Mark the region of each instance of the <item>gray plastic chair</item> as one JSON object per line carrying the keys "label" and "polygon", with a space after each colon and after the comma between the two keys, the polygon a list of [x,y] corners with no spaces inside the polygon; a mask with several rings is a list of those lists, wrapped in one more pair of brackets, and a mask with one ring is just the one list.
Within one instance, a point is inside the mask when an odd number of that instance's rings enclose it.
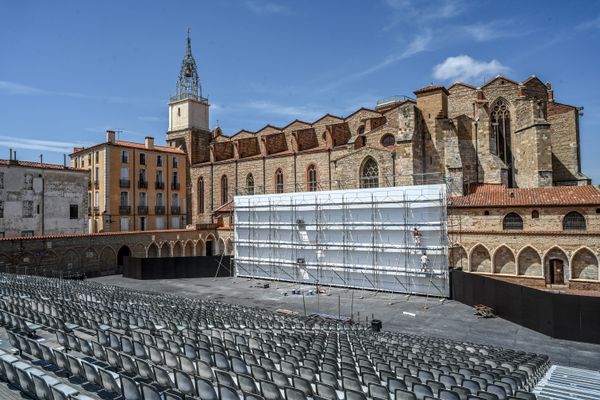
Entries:
{"label": "gray plastic chair", "polygon": [[290,386],[284,388],[285,399],[288,400],[307,400],[307,398],[306,394],[302,390],[292,387],[288,387]]}
{"label": "gray plastic chair", "polygon": [[76,377],[85,378],[85,372],[82,367],[79,359],[70,354],[66,354],[66,357],[69,364],[69,368],[71,372],[72,375]]}
{"label": "gray plastic chair", "polygon": [[35,390],[35,394],[38,400],[53,400],[51,389],[51,387],[61,383],[60,381],[53,377],[49,375],[32,375],[32,379],[34,384]]}
{"label": "gray plastic chair", "polygon": [[407,390],[397,389],[394,394],[395,396],[395,400],[417,400],[417,399],[414,393]]}
{"label": "gray plastic chair", "polygon": [[53,400],[68,400],[70,396],[78,395],[78,390],[69,385],[62,383],[58,383],[60,384],[55,385],[50,388],[51,390]]}
{"label": "gray plastic chair", "polygon": [[137,365],[137,368],[139,372],[139,376],[143,379],[149,380],[150,381],[154,381],[155,377],[154,372],[151,366],[145,361],[141,359],[136,358],[135,361]]}
{"label": "gray plastic chair", "polygon": [[126,374],[131,376],[135,376],[139,375],[139,372],[134,358],[129,355],[121,353],[120,356],[120,360],[123,370]]}
{"label": "gray plastic chair", "polygon": [[194,382],[190,376],[186,373],[180,370],[174,369],[174,377],[176,388],[181,392],[186,395],[193,395],[196,393],[196,389],[194,385]]}
{"label": "gray plastic chair", "polygon": [[361,391],[357,391],[349,389],[344,389],[344,396],[345,400],[367,400],[367,398],[363,392]]}
{"label": "gray plastic chair", "polygon": [[315,384],[315,388],[318,396],[327,400],[339,400],[338,397],[336,390],[333,386],[322,382],[316,382]]}
{"label": "gray plastic chair", "polygon": [[124,375],[120,375],[120,379],[122,391],[123,400],[141,400],[143,399],[138,385],[133,379],[129,377]]}
{"label": "gray plastic chair", "polygon": [[168,389],[177,387],[175,385],[175,384],[168,371],[162,367],[154,366],[153,368],[154,374],[156,378],[156,382],[161,386]]}
{"label": "gray plastic chair", "polygon": [[143,399],[146,400],[163,400],[163,397],[162,397],[160,392],[154,387],[148,384],[144,383],[140,383],[140,387]]}
{"label": "gray plastic chair", "polygon": [[251,376],[243,374],[237,374],[237,379],[238,385],[241,391],[248,393],[254,394],[258,394],[259,393],[258,388],[255,381]]}
{"label": "gray plastic chair", "polygon": [[84,360],[81,361],[81,367],[82,365],[85,375],[85,377],[88,382],[98,386],[102,386],[102,381],[99,373],[94,365]]}
{"label": "gray plastic chair", "polygon": [[259,383],[262,395],[267,400],[281,400],[282,398],[281,393],[278,387],[273,383],[262,379]]}
{"label": "gray plastic chair", "polygon": [[445,389],[441,389],[438,396],[440,400],[461,400],[461,398],[458,393],[455,392],[450,390]]}
{"label": "gray plastic chair", "polygon": [[219,384],[218,387],[219,400],[240,400],[238,395],[235,389],[229,386]]}
{"label": "gray plastic chair", "polygon": [[218,400],[218,397],[211,382],[205,379],[196,376],[195,379],[197,393],[201,400]]}
{"label": "gray plastic chair", "polygon": [[100,375],[102,383],[102,387],[107,391],[114,394],[120,395],[121,391],[120,380],[118,380],[119,374],[106,370],[102,368],[97,368]]}
{"label": "gray plastic chair", "polygon": [[368,393],[370,397],[383,400],[388,400],[389,398],[389,392],[387,388],[386,387],[379,384],[371,383],[369,383],[368,388]]}

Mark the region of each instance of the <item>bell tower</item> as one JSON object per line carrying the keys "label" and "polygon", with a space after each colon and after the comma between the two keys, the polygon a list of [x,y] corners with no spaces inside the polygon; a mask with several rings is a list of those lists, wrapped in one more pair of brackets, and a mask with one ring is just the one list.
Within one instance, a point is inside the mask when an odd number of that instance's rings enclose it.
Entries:
{"label": "bell tower", "polygon": [[207,98],[202,96],[202,89],[195,60],[192,54],[190,33],[188,28],[186,52],[182,62],[176,85],[176,94],[170,97],[169,106],[169,127],[166,140],[170,147],[180,147],[187,153],[189,164],[209,161],[209,143],[211,136],[209,129],[209,104]]}

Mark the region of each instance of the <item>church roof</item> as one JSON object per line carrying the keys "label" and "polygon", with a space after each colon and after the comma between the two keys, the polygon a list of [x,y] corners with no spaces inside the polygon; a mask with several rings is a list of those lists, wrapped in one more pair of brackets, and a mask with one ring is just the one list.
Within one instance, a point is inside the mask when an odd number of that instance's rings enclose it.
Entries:
{"label": "church roof", "polygon": [[0,159],[0,166],[4,165],[5,166],[14,165],[22,167],[57,170],[61,170],[79,172],[88,172],[88,170],[75,168],[67,166],[60,164],[55,164],[35,162],[19,160],[12,160]]}
{"label": "church roof", "polygon": [[447,94],[449,94],[447,89],[443,86],[439,85],[433,85],[433,84],[414,91],[413,93],[418,95],[419,94],[440,90],[444,91]]}
{"label": "church roof", "polygon": [[473,192],[464,196],[450,197],[448,207],[496,207],[561,206],[590,205],[600,205],[600,191],[594,185],[576,186],[560,186],[533,188],[508,188],[503,185],[483,184],[477,186]]}

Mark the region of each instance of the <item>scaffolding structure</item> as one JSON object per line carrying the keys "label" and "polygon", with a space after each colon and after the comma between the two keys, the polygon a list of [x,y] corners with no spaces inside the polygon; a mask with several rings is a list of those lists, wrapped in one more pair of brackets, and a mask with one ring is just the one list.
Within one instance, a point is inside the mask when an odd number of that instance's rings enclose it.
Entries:
{"label": "scaffolding structure", "polygon": [[449,295],[447,201],[445,184],[276,194],[270,195],[238,196],[234,198],[235,271],[237,276],[330,286],[335,286],[444,297]]}

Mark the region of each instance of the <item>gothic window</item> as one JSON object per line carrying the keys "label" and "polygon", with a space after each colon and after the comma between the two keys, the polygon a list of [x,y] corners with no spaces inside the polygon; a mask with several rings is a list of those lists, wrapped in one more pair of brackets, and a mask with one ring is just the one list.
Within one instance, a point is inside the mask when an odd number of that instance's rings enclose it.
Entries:
{"label": "gothic window", "polygon": [[316,191],[317,189],[317,171],[315,165],[311,165],[308,167],[307,172],[307,187],[308,191]]}
{"label": "gothic window", "polygon": [[506,230],[523,230],[523,221],[521,217],[516,213],[509,213],[504,217],[503,222],[503,229]]}
{"label": "gothic window", "polygon": [[360,173],[360,188],[377,188],[379,185],[379,177],[378,164],[374,159],[369,157],[363,164]]}
{"label": "gothic window", "polygon": [[360,135],[364,134],[365,130],[365,126],[364,125],[360,125],[362,126],[359,126],[358,131],[358,135]]}
{"label": "gothic window", "polygon": [[395,143],[395,139],[393,135],[389,134],[386,135],[381,138],[381,145],[385,147],[389,147],[394,145]]}
{"label": "gothic window", "polygon": [[252,174],[251,173],[247,175],[246,180],[246,190],[248,195],[254,195],[254,179]]}
{"label": "gothic window", "polygon": [[221,179],[221,204],[223,204],[227,203],[228,197],[228,179],[226,175],[223,175]]}
{"label": "gothic window", "polygon": [[509,107],[507,103],[503,99],[499,99],[494,104],[491,111],[491,118],[492,130],[495,140],[495,154],[505,163],[509,170],[509,187],[512,187],[512,163],[511,140],[511,121]]}
{"label": "gothic window", "polygon": [[275,174],[275,183],[276,193],[283,193],[284,191],[284,179],[283,174],[281,169],[277,169],[277,170]]}
{"label": "gothic window", "polygon": [[204,190],[205,192],[204,185],[204,181],[202,176],[198,180],[198,184],[197,188],[198,194],[198,212],[200,213],[204,213]]}
{"label": "gothic window", "polygon": [[586,230],[586,221],[583,215],[577,212],[573,211],[568,213],[563,220],[563,230]]}

